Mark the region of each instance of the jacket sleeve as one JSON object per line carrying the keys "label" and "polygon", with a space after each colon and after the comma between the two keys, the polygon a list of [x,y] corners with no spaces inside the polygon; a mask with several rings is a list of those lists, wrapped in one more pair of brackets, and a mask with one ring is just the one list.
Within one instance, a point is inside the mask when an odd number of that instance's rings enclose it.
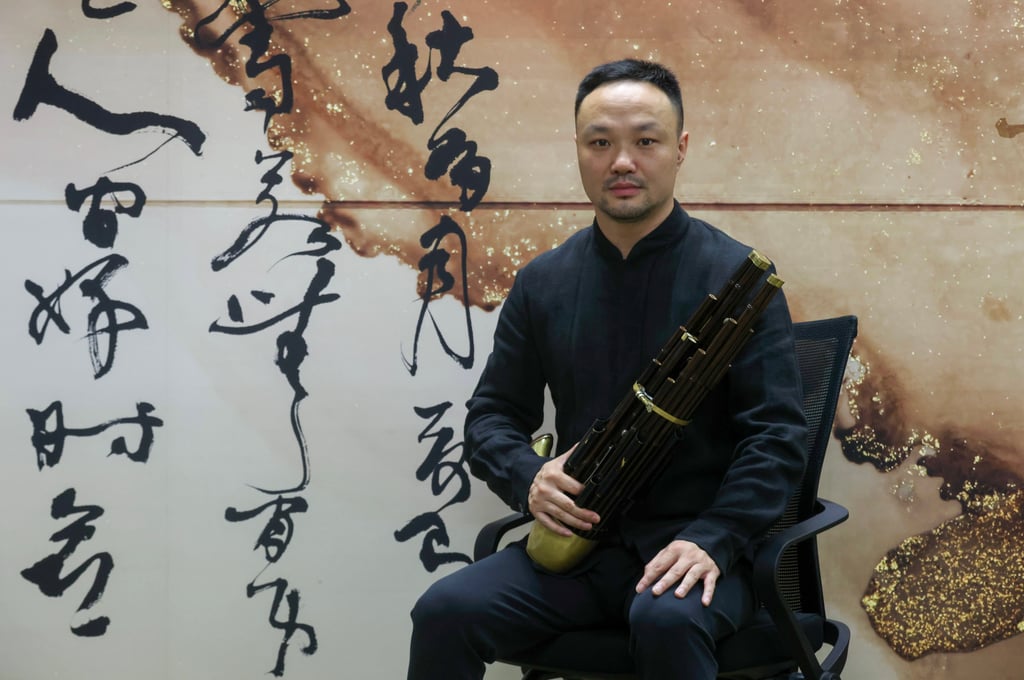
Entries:
{"label": "jacket sleeve", "polygon": [[713,503],[675,537],[701,545],[724,573],[752,542],[761,536],[782,514],[788,500],[799,484],[806,465],[806,424],[803,411],[801,378],[796,360],[792,323],[784,295],[780,291],[765,310],[753,335],[726,375],[725,385],[728,414],[722,426],[730,428],[735,445],[731,461]]}
{"label": "jacket sleeve", "polygon": [[541,362],[532,330],[524,268],[520,273],[502,306],[494,335],[493,348],[473,394],[467,403],[467,416],[465,424],[465,442],[471,473],[487,483],[488,487],[513,509],[526,512],[529,486],[546,459],[537,455],[530,446],[532,435],[543,423],[545,381]]}

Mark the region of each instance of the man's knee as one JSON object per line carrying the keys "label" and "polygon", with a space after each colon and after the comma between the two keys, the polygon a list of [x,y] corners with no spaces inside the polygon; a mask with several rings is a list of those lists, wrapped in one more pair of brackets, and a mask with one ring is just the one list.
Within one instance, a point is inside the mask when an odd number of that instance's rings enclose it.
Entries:
{"label": "man's knee", "polygon": [[412,609],[411,616],[414,626],[436,626],[442,624],[449,626],[454,623],[468,620],[474,607],[471,596],[466,588],[460,585],[458,581],[458,571],[433,583],[419,598]]}
{"label": "man's knee", "polygon": [[635,641],[653,641],[665,639],[695,639],[712,640],[708,626],[705,609],[700,600],[699,594],[692,593],[686,598],[676,598],[671,591],[655,598],[648,591],[636,597],[629,613],[629,621],[631,634]]}

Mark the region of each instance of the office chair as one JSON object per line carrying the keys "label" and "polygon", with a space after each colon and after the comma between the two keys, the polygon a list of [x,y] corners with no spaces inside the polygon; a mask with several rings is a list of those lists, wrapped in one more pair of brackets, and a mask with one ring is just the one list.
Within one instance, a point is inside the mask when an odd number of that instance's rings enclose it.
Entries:
{"label": "office chair", "polygon": [[[795,323],[796,350],[804,392],[804,408],[808,426],[807,444],[808,462],[804,477],[782,516],[755,552],[753,579],[762,606],[753,619],[740,630],[717,644],[720,680],[766,680],[773,679],[840,680],[850,644],[850,630],[844,623],[826,617],[816,540],[816,535],[848,519],[846,508],[817,496],[821,470],[831,434],[834,416],[848,358],[857,332],[857,319],[854,315]],[[636,680],[635,671],[628,647],[628,630],[624,627],[568,631],[544,643],[499,662],[520,666],[523,680]],[[507,532],[532,520],[528,514],[516,513],[485,525],[477,535],[474,557],[477,561],[496,551]],[[816,655],[826,642],[829,646],[827,655],[820,663]]]}

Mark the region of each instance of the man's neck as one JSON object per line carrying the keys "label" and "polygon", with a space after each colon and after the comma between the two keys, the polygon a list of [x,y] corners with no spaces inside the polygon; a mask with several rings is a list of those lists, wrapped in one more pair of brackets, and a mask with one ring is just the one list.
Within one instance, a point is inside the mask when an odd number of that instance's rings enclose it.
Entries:
{"label": "man's neck", "polygon": [[617,220],[603,213],[596,213],[596,221],[602,233],[612,245],[618,249],[624,259],[628,258],[629,254],[637,243],[660,226],[671,213],[675,205],[674,200],[664,209],[640,221],[628,222]]}

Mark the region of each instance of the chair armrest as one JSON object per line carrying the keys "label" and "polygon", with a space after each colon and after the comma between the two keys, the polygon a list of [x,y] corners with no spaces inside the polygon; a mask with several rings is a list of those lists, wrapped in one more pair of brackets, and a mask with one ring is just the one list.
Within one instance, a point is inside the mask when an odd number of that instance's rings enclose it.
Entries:
{"label": "chair armrest", "polygon": [[827,671],[835,673],[835,679],[839,677],[835,669],[843,669],[845,665],[851,640],[850,628],[840,621],[827,619],[825,625],[825,641],[831,645],[831,651],[821,663],[822,668]]}
{"label": "chair armrest", "polygon": [[[816,678],[829,677],[817,660],[814,650],[805,636],[779,588],[776,577],[782,557],[785,550],[845,521],[849,515],[848,510],[839,504],[820,498],[816,500],[817,513],[768,538],[755,552],[753,578],[756,591],[776,626],[787,650],[798,663],[806,678]],[[831,654],[826,661],[826,669],[835,660]]]}
{"label": "chair armrest", "polygon": [[777,534],[766,539],[756,551],[754,562],[754,580],[759,590],[763,587],[776,590],[775,575],[783,553],[788,548],[839,524],[848,519],[849,513],[846,508],[834,502],[819,497],[816,501],[818,509],[815,514],[802,521],[796,523]]}
{"label": "chair armrest", "polygon": [[501,541],[506,533],[533,520],[532,515],[516,512],[488,523],[481,528],[476,537],[474,549],[474,561],[478,561],[496,552],[500,545]]}

